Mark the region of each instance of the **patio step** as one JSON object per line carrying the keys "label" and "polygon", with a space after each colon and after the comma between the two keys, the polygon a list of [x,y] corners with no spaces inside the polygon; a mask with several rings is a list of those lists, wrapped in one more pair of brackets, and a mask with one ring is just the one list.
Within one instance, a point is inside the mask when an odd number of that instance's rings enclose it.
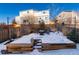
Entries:
{"label": "patio step", "polygon": [[42,47],[42,42],[40,38],[39,40],[37,39],[34,46],[32,47],[35,49],[41,49]]}

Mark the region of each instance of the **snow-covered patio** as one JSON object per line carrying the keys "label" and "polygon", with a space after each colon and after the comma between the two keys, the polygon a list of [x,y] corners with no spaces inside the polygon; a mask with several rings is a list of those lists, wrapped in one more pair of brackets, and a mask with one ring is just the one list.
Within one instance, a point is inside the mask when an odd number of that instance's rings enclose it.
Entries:
{"label": "snow-covered patio", "polygon": [[42,43],[54,43],[52,44],[56,43],[54,44],[59,43],[74,43],[74,42],[68,39],[67,38],[67,37],[62,34],[64,33],[58,32],[51,32],[48,34],[45,33],[44,35],[40,35],[39,33],[34,33],[27,35],[24,36],[20,38],[16,39],[14,39],[16,40],[10,43],[31,43],[31,39],[33,38],[34,39],[38,39],[36,40],[41,39],[42,41]]}
{"label": "snow-covered patio", "polygon": [[[52,44],[50,43],[57,44],[65,44],[63,43],[67,44],[72,43],[70,44],[75,44],[75,43],[66,38],[61,32],[50,32],[50,34],[48,34],[40,35],[36,33],[31,33],[33,34],[26,35],[20,38],[16,39],[12,42],[9,44],[14,44],[18,43],[16,44],[21,43],[27,43],[27,44],[31,43],[31,39],[33,38],[34,39],[38,39],[36,40],[41,39],[42,41],[42,43],[47,43]],[[79,44],[76,44],[77,48],[75,49],[61,49],[57,50],[43,51],[39,52],[38,49],[34,49],[33,51],[29,52],[24,52],[20,54],[33,55],[53,55],[60,54],[58,55],[69,54],[74,54],[72,55],[77,54],[79,54],[79,50],[78,52],[79,48]],[[4,45],[5,43],[6,42],[0,44],[0,51],[6,49],[6,45]]]}

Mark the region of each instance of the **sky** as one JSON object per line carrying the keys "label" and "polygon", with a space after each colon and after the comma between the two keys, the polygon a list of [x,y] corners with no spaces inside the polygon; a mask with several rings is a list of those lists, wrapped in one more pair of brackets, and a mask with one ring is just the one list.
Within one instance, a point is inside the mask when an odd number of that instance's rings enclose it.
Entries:
{"label": "sky", "polygon": [[7,17],[9,17],[9,22],[11,23],[14,18],[19,15],[19,12],[25,10],[31,9],[38,10],[45,10],[49,9],[50,11],[50,18],[52,19],[56,18],[54,17],[57,16],[60,12],[65,11],[79,11],[79,4],[77,3],[0,3],[0,24],[2,22],[7,23]]}

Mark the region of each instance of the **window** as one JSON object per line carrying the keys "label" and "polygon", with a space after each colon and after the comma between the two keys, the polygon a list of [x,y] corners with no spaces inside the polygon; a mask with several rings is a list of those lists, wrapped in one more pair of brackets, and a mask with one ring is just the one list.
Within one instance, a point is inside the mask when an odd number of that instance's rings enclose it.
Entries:
{"label": "window", "polygon": [[41,19],[40,17],[39,19]]}
{"label": "window", "polygon": [[61,17],[60,15],[59,17]]}
{"label": "window", "polygon": [[26,20],[23,20],[23,23],[26,23]]}
{"label": "window", "polygon": [[46,12],[43,12],[44,15]]}
{"label": "window", "polygon": [[45,17],[45,19],[48,19],[48,17]]}
{"label": "window", "polygon": [[27,19],[26,22],[29,22]]}
{"label": "window", "polygon": [[26,12],[29,13],[29,11]]}

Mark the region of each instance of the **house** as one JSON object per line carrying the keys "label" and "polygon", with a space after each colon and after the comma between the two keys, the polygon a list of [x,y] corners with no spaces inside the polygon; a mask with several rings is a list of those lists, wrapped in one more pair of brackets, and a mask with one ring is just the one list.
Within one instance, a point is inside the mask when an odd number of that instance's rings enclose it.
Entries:
{"label": "house", "polygon": [[39,11],[31,9],[29,10],[21,11],[19,12],[19,16],[16,16],[15,18],[15,22],[16,20],[17,24],[39,24],[40,21],[42,21],[46,24],[49,24],[49,19],[50,13],[49,15],[49,10],[45,10]]}
{"label": "house", "polygon": [[60,13],[56,18],[56,20],[58,20],[61,24],[63,22],[69,26],[69,25],[73,27],[74,27],[74,26],[76,22],[76,27],[78,27],[79,23],[79,13],[74,11],[64,11]]}
{"label": "house", "polygon": [[63,23],[64,21],[65,27],[63,29],[64,33],[66,34],[72,31],[73,28],[79,29],[79,12],[73,11],[64,11],[60,13],[59,14],[56,18],[56,21],[57,19],[59,23]]}

